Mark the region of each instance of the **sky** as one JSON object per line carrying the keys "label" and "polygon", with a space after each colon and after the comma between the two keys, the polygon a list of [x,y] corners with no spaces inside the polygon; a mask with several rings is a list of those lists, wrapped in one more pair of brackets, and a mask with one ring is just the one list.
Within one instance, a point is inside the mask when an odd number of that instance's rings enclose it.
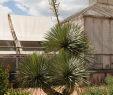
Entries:
{"label": "sky", "polygon": [[[40,16],[51,16],[53,15],[50,9],[50,6],[48,0],[0,0],[0,13],[7,13],[19,15],[25,15]],[[61,18],[64,18],[69,16],[84,8],[88,6],[88,0],[61,0],[57,1],[60,2],[59,10],[59,14]]]}

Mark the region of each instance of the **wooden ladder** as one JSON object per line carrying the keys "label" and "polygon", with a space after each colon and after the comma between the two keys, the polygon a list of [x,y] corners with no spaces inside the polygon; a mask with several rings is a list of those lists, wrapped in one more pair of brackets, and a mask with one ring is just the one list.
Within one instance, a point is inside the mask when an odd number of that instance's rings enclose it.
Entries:
{"label": "wooden ladder", "polygon": [[12,21],[10,14],[8,14],[8,19],[9,23],[10,31],[14,40],[14,43],[16,51],[16,67],[18,63],[18,56],[20,56],[22,49],[22,48],[21,44],[16,35],[14,27]]}

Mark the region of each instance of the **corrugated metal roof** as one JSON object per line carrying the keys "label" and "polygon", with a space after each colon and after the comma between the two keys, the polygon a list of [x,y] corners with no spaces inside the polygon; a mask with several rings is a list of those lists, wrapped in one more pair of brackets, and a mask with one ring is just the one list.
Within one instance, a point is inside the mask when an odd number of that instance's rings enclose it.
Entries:
{"label": "corrugated metal roof", "polygon": [[9,25],[7,14],[0,14],[0,40],[13,40],[13,38],[10,32],[10,28]]}
{"label": "corrugated metal roof", "polygon": [[[17,36],[18,40],[23,41],[40,41],[44,40],[44,36],[47,31],[52,27],[53,23],[51,17],[45,17],[41,16],[43,17],[29,16],[23,16],[15,15],[11,15],[12,22],[14,27],[15,32]],[[13,40],[13,39],[12,35],[10,31],[11,31],[9,25],[8,19],[8,15],[7,14],[4,14],[0,15],[0,40]]]}
{"label": "corrugated metal roof", "polygon": [[51,27],[53,25],[52,21],[50,17],[42,17],[28,16],[17,16],[13,15],[11,16],[13,25],[17,36],[18,40],[23,41],[40,41],[44,40],[45,33],[47,33],[47,32]]}
{"label": "corrugated metal roof", "polygon": [[[14,42],[14,40],[13,35],[11,31],[15,31],[13,32],[15,33],[17,38],[21,45],[21,41],[25,41],[26,44],[27,42],[37,44],[35,43],[34,42],[34,41],[38,43],[39,42],[44,40],[45,33],[47,33],[52,26],[53,26],[54,22],[53,23],[51,17],[45,17],[27,16],[11,15],[11,20],[8,19],[8,14],[1,14],[0,17],[0,44],[1,42],[0,47],[0,54],[17,54],[16,49],[19,49],[15,47],[18,42],[17,41],[15,45]],[[30,54],[34,52],[41,53],[43,53],[43,48],[39,43],[39,49],[38,51],[38,46],[35,46],[35,47],[31,45],[28,47],[22,47],[24,46],[20,47],[19,45],[20,53],[23,54]],[[12,26],[11,28],[9,22],[12,22],[11,26],[12,25],[14,28],[14,30],[12,30]],[[10,41],[11,43],[12,41],[13,45],[9,43]],[[22,50],[23,49],[25,50]]]}
{"label": "corrugated metal roof", "polygon": [[94,5],[83,14],[84,15],[97,16],[98,17],[99,16],[100,17],[113,18],[113,6],[111,5],[104,4],[98,3]]}

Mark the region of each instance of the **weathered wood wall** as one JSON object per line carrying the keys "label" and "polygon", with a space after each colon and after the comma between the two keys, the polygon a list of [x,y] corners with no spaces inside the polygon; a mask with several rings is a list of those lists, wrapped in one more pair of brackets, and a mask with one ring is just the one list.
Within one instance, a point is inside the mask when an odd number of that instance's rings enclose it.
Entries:
{"label": "weathered wood wall", "polygon": [[[90,45],[93,50],[91,54],[93,54],[96,60],[95,62],[94,60],[94,66],[91,66],[96,68],[94,69],[113,69],[113,0],[89,0],[89,3],[93,3],[89,7],[69,17],[62,22],[64,23],[69,22],[80,25],[82,28],[86,33],[90,42]],[[93,4],[94,3],[96,4]]]}

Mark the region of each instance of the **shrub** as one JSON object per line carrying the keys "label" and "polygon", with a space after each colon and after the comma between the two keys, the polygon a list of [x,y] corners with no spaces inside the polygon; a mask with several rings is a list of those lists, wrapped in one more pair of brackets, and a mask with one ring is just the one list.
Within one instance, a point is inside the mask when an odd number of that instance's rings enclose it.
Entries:
{"label": "shrub", "polygon": [[85,91],[80,95],[112,95],[110,94],[109,93],[109,92],[107,88],[103,86],[99,87],[97,87],[93,86],[95,87],[90,87],[89,89],[89,87],[85,89]]}
{"label": "shrub", "polygon": [[17,90],[11,90],[5,95],[31,95],[31,94],[25,91]]}
{"label": "shrub", "polygon": [[105,83],[108,85],[113,85],[113,76],[110,75],[105,78]]}
{"label": "shrub", "polygon": [[113,95],[113,76],[110,75],[105,78],[105,82],[107,86],[109,94],[109,95]]}
{"label": "shrub", "polygon": [[109,94],[107,95],[113,95],[113,87],[108,87],[108,92]]}
{"label": "shrub", "polygon": [[101,86],[95,87],[97,86],[85,88],[84,92],[80,94],[83,95],[113,95],[113,90],[111,86],[109,86],[103,85],[105,86]]}
{"label": "shrub", "polygon": [[8,81],[8,74],[4,67],[1,65],[0,66],[0,95],[4,95],[7,91]]}

